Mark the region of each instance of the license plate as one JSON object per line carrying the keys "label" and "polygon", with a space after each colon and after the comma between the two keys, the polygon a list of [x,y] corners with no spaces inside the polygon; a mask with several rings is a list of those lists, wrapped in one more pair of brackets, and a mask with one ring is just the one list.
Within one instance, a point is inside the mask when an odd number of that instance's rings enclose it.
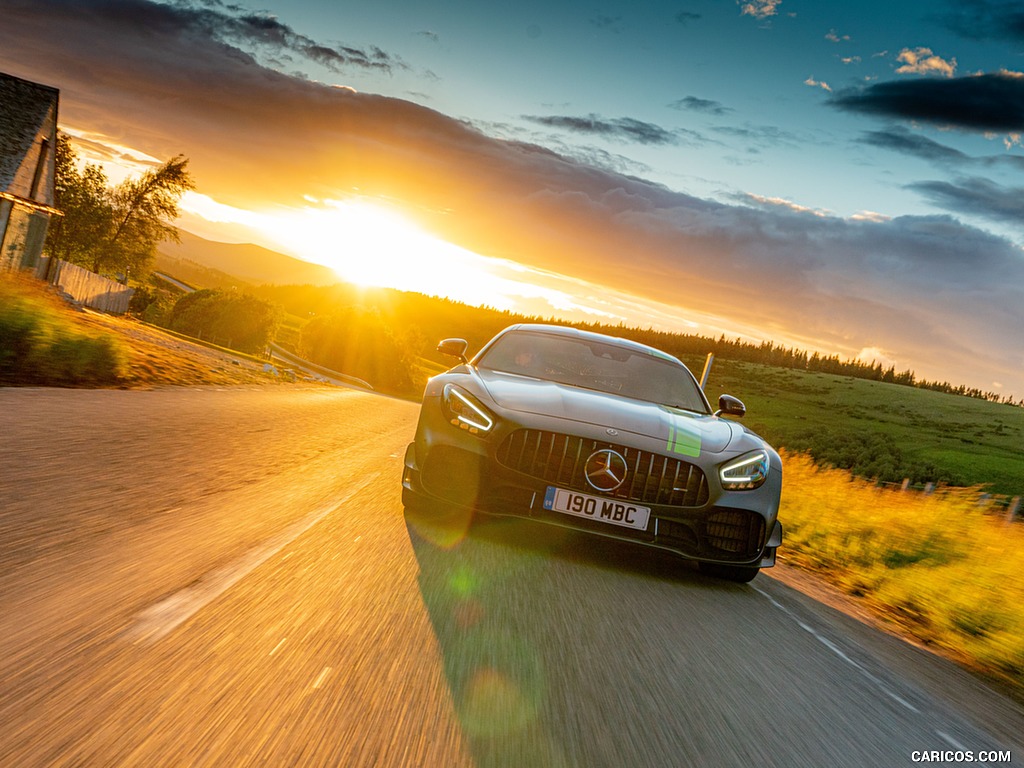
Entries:
{"label": "license plate", "polygon": [[576,492],[549,486],[546,491],[543,507],[547,510],[551,510],[614,525],[641,530],[647,530],[650,513],[650,507],[639,506],[616,499],[610,499]]}

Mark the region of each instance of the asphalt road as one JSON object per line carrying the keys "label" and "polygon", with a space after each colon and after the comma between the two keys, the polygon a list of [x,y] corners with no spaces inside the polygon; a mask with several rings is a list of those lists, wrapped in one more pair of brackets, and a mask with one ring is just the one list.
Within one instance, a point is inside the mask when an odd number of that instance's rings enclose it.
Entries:
{"label": "asphalt road", "polygon": [[990,758],[987,765],[1024,765],[1023,711],[953,666],[821,604],[764,573],[748,586],[717,582],[670,558],[521,523],[413,519],[400,504],[401,459],[413,431],[417,406],[371,394],[326,387],[96,391],[0,389],[0,766],[630,766],[901,766],[964,753],[1011,752],[1012,763]]}

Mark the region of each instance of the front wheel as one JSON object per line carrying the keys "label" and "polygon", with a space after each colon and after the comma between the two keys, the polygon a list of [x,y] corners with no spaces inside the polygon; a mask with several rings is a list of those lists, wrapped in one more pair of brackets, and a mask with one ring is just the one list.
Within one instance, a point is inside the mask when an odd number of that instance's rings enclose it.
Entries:
{"label": "front wheel", "polygon": [[759,571],[759,567],[725,565],[722,564],[701,562],[698,565],[700,571],[705,574],[713,577],[738,583],[747,583],[753,580],[757,575]]}

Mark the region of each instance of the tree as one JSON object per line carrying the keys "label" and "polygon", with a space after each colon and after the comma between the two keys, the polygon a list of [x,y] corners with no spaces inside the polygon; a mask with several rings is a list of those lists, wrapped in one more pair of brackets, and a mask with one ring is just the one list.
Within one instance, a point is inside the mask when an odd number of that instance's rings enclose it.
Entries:
{"label": "tree", "polygon": [[168,325],[171,329],[244,352],[262,353],[275,334],[282,314],[279,307],[269,302],[241,292],[216,289],[205,289],[187,294],[178,299],[171,311]]}
{"label": "tree", "polygon": [[64,214],[51,220],[45,247],[47,255],[86,267],[93,262],[93,253],[99,252],[107,235],[113,212],[108,196],[109,192],[106,176],[99,165],[86,164],[79,173],[77,156],[66,134],[58,133],[55,160],[55,207]]}
{"label": "tree", "polygon": [[130,272],[148,271],[148,267],[154,256],[157,243],[166,240],[178,241],[179,236],[172,222],[179,216],[178,201],[185,192],[196,188],[187,168],[188,160],[180,155],[167,161],[157,169],[144,172],[138,179],[128,179],[110,192],[113,215],[112,227],[103,249],[95,257],[93,271],[118,271],[126,275]]}
{"label": "tree", "polygon": [[316,316],[306,324],[301,333],[298,350],[301,355],[323,366],[367,381],[376,389],[392,392],[408,392],[412,386],[411,370],[412,360],[407,344],[396,335],[377,309],[360,306],[350,306],[336,310],[333,314]]}
{"label": "tree", "polygon": [[187,169],[188,160],[179,155],[136,178],[130,178],[111,189],[101,166],[86,163],[79,172],[78,158],[66,134],[59,134],[55,161],[55,206],[63,213],[48,237],[46,248],[48,254],[88,268],[99,273],[139,276],[147,271],[159,242],[179,239],[173,223],[179,214],[178,203],[183,193],[196,187]]}

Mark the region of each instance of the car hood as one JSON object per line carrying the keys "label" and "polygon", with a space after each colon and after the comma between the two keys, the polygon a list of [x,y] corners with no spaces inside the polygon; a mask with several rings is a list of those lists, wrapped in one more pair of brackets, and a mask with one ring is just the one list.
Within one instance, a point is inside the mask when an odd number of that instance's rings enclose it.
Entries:
{"label": "car hood", "polygon": [[666,441],[666,452],[695,456],[702,452],[723,452],[733,440],[743,432],[742,427],[727,420],[704,414],[698,414],[671,407],[527,377],[480,369],[477,374],[484,388],[496,405],[505,410],[570,420]]}

